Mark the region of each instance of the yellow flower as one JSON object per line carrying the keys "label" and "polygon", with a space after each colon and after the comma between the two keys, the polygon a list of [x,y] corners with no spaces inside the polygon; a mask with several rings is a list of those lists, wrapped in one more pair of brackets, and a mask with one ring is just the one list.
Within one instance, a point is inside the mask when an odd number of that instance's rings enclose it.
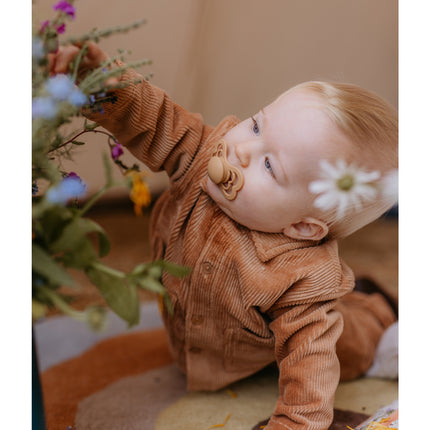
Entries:
{"label": "yellow flower", "polygon": [[151,202],[151,197],[149,189],[146,182],[144,180],[145,173],[131,172],[132,182],[132,187],[130,193],[130,198],[134,204],[134,211],[137,216],[142,216],[142,207],[147,207]]}

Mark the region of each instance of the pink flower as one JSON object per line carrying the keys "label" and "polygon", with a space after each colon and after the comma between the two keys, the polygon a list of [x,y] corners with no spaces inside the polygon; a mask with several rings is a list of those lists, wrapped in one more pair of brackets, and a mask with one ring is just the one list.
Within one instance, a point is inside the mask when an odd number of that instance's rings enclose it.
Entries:
{"label": "pink flower", "polygon": [[64,22],[63,24],[60,24],[62,25],[56,27],[57,33],[59,34],[63,34],[65,32],[65,28],[66,26]]}
{"label": "pink flower", "polygon": [[58,10],[68,15],[73,19],[75,18],[75,9],[68,1],[64,0],[60,0],[57,4],[53,6],[54,11],[55,10]]}
{"label": "pink flower", "polygon": [[113,146],[111,153],[113,159],[115,160],[119,158],[123,153],[122,145],[118,143],[116,143],[115,146]]}
{"label": "pink flower", "polygon": [[[65,31],[66,26],[64,22],[63,24],[59,25],[58,24],[55,28],[58,34],[63,34]],[[44,20],[46,21],[43,21],[40,28],[39,33],[42,34],[46,28],[50,25],[50,21],[48,20]]]}
{"label": "pink flower", "polygon": [[43,33],[44,30],[49,26],[50,22],[49,20],[46,20],[42,22],[39,32],[42,33]]}

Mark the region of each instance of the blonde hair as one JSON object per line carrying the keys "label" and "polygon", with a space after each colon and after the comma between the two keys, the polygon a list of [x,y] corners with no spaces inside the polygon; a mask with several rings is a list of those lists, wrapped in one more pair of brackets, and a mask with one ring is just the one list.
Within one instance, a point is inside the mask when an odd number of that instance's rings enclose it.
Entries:
{"label": "blonde hair", "polygon": [[[348,152],[350,159],[345,161],[352,162],[362,167],[366,167],[370,170],[377,170],[383,175],[398,168],[398,115],[396,110],[381,97],[356,85],[342,83],[311,81],[297,85],[288,91],[299,90],[310,91],[314,94],[318,95],[322,102],[323,109],[329,117],[348,138],[352,142]],[[333,211],[322,214],[329,227],[329,236],[335,238],[345,237],[378,218],[396,203],[396,196],[380,193],[375,201],[363,204],[362,210],[350,211],[341,219],[337,220]]]}

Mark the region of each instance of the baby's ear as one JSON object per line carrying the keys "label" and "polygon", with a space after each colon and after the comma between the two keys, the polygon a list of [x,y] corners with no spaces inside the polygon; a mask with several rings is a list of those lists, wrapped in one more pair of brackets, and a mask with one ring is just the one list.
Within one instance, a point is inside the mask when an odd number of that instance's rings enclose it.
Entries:
{"label": "baby's ear", "polygon": [[317,241],[323,239],[328,233],[328,227],[326,223],[320,220],[310,217],[306,217],[299,222],[291,225],[283,230],[284,235],[294,239],[303,240],[313,240]]}

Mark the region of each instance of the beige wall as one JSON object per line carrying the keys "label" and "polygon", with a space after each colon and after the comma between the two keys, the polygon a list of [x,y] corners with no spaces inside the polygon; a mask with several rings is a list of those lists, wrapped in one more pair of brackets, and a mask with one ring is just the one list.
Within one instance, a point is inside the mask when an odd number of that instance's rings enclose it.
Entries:
{"label": "beige wall", "polygon": [[[397,47],[398,43],[397,23],[398,9],[396,0],[120,0],[76,0],[77,19],[68,26],[68,35],[78,35],[93,29],[128,24],[145,17],[147,24],[136,31],[102,41],[101,46],[111,55],[116,54],[118,48],[130,49],[133,53],[127,58],[134,60],[149,58],[153,60],[153,65],[142,69],[142,74],[153,73],[152,82],[166,90],[176,102],[193,111],[201,112],[207,123],[214,124],[227,114],[234,114],[244,119],[272,100],[280,93],[294,84],[308,80],[330,80],[350,82],[361,85],[378,93],[397,107],[398,91]],[[93,191],[103,183],[100,152],[107,148],[102,138],[90,136],[91,145],[84,145],[69,168],[81,174]],[[52,0],[34,0],[33,15],[37,21],[54,16],[51,12]],[[152,176],[150,185],[155,192],[167,185],[164,173]]]}

